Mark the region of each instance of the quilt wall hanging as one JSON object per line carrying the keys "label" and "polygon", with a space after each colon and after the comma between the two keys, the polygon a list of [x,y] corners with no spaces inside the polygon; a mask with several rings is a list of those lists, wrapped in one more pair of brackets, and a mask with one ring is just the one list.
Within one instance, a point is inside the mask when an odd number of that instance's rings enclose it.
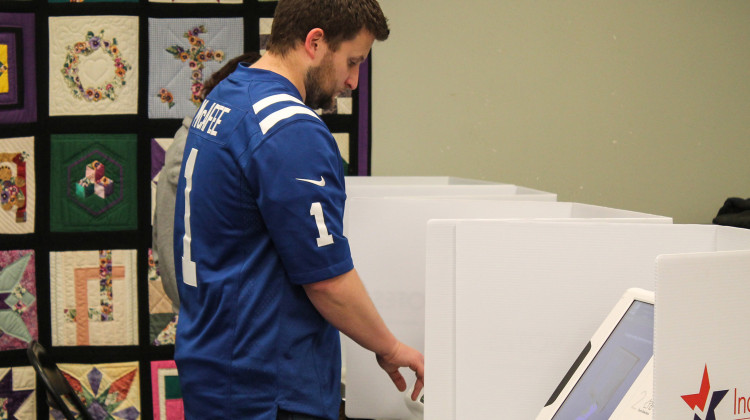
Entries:
{"label": "quilt wall hanging", "polygon": [[35,214],[35,192],[36,188],[34,158],[34,137],[29,137],[0,139],[0,210],[0,234],[25,234],[34,232]]}
{"label": "quilt wall hanging", "polygon": [[11,250],[9,251],[0,251],[0,351],[19,349],[25,349],[31,341],[38,339],[38,319],[35,263],[36,262],[34,250]]}
{"label": "quilt wall hanging", "polygon": [[206,79],[214,72],[223,66],[226,61],[244,52],[243,20],[239,18],[165,19],[153,19],[149,20],[149,61],[151,70],[149,77],[148,104],[149,118],[182,118],[194,115],[202,101],[198,96]]}
{"label": "quilt wall hanging", "polygon": [[48,0],[49,3],[87,3],[108,2],[132,3],[136,3],[140,0]]}
{"label": "quilt wall hanging", "polygon": [[137,16],[62,16],[49,18],[49,82],[50,116],[79,115],[137,114],[138,90],[139,22]]}
{"label": "quilt wall hanging", "polygon": [[19,367],[12,367],[0,368],[0,419],[37,420],[36,403],[36,373],[32,367],[28,366],[23,366]]}
{"label": "quilt wall hanging", "polygon": [[138,345],[137,267],[135,250],[99,250],[97,251],[71,251],[50,253],[50,284],[51,298],[52,344],[56,346],[99,346]]}
{"label": "quilt wall hanging", "polygon": [[[153,193],[161,178],[165,152],[185,116],[192,116],[197,108],[194,94],[213,72],[239,53],[264,49],[269,36],[276,2],[272,0],[2,0],[0,19],[0,259],[0,419],[60,418],[34,390],[40,385],[28,363],[24,349],[34,338],[52,352],[59,365],[86,363],[66,371],[98,418],[125,419],[141,418],[184,419],[184,413],[176,369],[172,360],[178,317],[164,291],[157,255],[151,251],[151,220],[155,204]],[[339,98],[333,108],[316,110],[332,132],[349,175],[369,173],[368,63],[360,67],[360,88]],[[106,365],[127,363],[113,370]]]}
{"label": "quilt wall hanging", "polygon": [[350,137],[348,133],[332,133],[333,136],[338,146],[343,161],[345,173],[349,173],[349,166],[352,158],[350,155]]}
{"label": "quilt wall hanging", "polygon": [[0,123],[20,123],[36,121],[37,116],[36,91],[35,36],[34,15],[30,13],[0,13]]}
{"label": "quilt wall hanging", "polygon": [[[82,400],[92,418],[97,419],[112,419],[135,420],[140,419],[142,409],[139,385],[140,379],[138,362],[123,362],[119,363],[97,364],[72,364],[58,363],[59,368],[74,390]],[[50,419],[64,420],[62,413],[53,409],[50,413]],[[72,405],[68,406],[75,412]]]}
{"label": "quilt wall hanging", "polygon": [[[241,4],[243,0],[149,0],[150,2],[165,3],[203,3],[224,4]],[[272,0],[275,1],[277,0]]]}
{"label": "quilt wall hanging", "polygon": [[50,188],[50,230],[58,232],[132,230],[137,229],[137,184],[136,180],[137,164],[137,136],[128,134],[70,134],[68,135],[53,135],[51,139]]}
{"label": "quilt wall hanging", "polygon": [[158,258],[150,248],[149,251],[148,284],[149,302],[149,342],[153,345],[157,346],[166,345],[174,345],[178,319],[178,315],[173,312],[171,301],[164,290],[161,277],[158,268]]}
{"label": "quilt wall hanging", "polygon": [[173,360],[167,360],[163,361],[151,361],[151,378],[153,409],[153,420],[180,420],[184,419],[184,408],[182,396],[176,364]]}

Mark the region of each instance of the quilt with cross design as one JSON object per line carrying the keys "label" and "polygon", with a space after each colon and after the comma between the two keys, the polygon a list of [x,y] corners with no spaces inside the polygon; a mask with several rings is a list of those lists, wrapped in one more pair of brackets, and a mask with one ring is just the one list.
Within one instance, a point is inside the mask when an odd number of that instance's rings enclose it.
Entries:
{"label": "quilt with cross design", "polygon": [[148,111],[149,118],[182,118],[194,115],[201,103],[198,95],[204,83],[211,74],[223,66],[225,62],[240,54],[244,51],[243,19],[239,18],[195,18],[165,19],[149,18],[149,64]]}
{"label": "quilt with cross design", "polygon": [[54,346],[93,346],[138,345],[137,271],[136,250],[100,250],[98,251],[50,252],[50,280],[51,302],[52,342]]}

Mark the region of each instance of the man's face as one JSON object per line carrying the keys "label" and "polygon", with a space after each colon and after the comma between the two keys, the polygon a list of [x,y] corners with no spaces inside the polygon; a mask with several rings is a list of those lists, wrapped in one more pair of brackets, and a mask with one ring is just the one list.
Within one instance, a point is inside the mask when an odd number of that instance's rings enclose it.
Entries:
{"label": "man's face", "polygon": [[366,30],[362,30],[354,39],[342,42],[337,51],[327,49],[319,65],[310,68],[306,74],[304,79],[306,94],[305,103],[313,109],[331,107],[336,97],[347,89],[357,89],[360,64],[366,59],[375,38]]}

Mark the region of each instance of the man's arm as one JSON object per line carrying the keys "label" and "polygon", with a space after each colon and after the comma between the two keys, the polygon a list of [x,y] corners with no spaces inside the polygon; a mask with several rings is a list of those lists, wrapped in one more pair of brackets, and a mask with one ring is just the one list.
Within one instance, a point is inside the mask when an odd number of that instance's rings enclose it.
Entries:
{"label": "man's arm", "polygon": [[417,379],[411,398],[415,401],[424,384],[424,359],[421,353],[399,341],[389,330],[380,316],[365,289],[357,272],[353,269],[345,274],[319,282],[307,284],[303,286],[308,296],[320,314],[335,327],[363,347],[375,353],[379,364],[383,368],[400,391],[406,390],[406,382],[398,370],[399,367],[408,367],[416,373]]}

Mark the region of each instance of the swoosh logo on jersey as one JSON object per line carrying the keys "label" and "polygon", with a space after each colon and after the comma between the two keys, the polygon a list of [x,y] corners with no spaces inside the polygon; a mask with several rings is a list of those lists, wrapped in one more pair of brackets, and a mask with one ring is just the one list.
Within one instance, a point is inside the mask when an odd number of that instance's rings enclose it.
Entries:
{"label": "swoosh logo on jersey", "polygon": [[299,181],[306,182],[322,187],[326,186],[325,185],[325,181],[322,175],[319,181],[317,180],[306,179],[296,178],[295,179]]}

